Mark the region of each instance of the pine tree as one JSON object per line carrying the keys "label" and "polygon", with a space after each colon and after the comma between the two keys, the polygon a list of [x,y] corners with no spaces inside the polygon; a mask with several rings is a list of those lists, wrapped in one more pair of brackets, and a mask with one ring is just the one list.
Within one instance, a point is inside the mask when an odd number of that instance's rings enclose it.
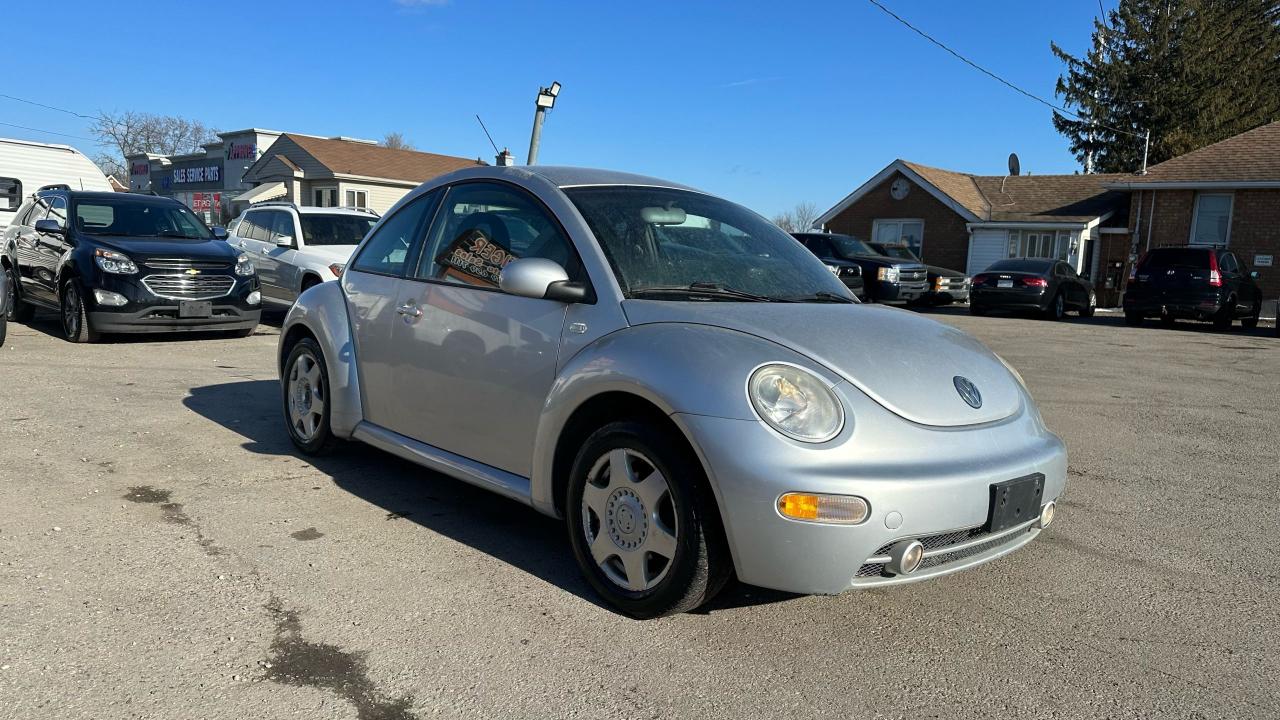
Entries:
{"label": "pine tree", "polygon": [[1280,0],[1122,0],[1104,21],[1095,21],[1092,52],[1084,59],[1073,56],[1054,43],[1050,49],[1067,67],[1057,84],[1057,93],[1082,119],[1078,120],[1055,114],[1054,128],[1070,139],[1072,152],[1083,162],[1091,152],[1095,172],[1134,172],[1141,167],[1144,130],[1151,133],[1149,164],[1154,164],[1280,118]]}

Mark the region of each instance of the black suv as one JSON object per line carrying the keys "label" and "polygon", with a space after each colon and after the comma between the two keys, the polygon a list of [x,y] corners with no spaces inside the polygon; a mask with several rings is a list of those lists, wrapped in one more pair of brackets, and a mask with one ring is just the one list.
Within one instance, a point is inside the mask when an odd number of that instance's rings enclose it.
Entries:
{"label": "black suv", "polygon": [[[932,265],[926,265],[927,273],[927,292],[917,302],[923,305],[939,306],[968,301],[970,292],[970,281],[966,273]],[[867,243],[871,248],[882,255],[915,262],[922,262],[908,246],[897,244]]]}
{"label": "black suv", "polygon": [[102,333],[165,332],[183,330],[217,330],[249,336],[260,320],[260,286],[252,260],[222,240],[227,234],[220,228],[210,229],[184,205],[170,198],[122,193],[72,191],[63,186],[51,186],[36,193],[21,208],[0,239],[4,251],[4,269],[13,288],[11,318],[27,322],[38,306],[60,312],[64,336],[72,342],[93,342]]}
{"label": "black suv", "polygon": [[1139,326],[1146,317],[1159,316],[1164,324],[1171,325],[1178,319],[1189,319],[1212,322],[1215,328],[1227,330],[1238,317],[1245,328],[1257,327],[1262,305],[1261,292],[1255,281],[1256,273],[1251,273],[1235,253],[1219,248],[1175,247],[1154,248],[1144,254],[1131,271],[1123,300],[1126,323]]}
{"label": "black suv", "polygon": [[833,233],[812,232],[791,234],[830,267],[856,266],[860,268],[867,301],[884,303],[916,301],[925,295],[927,288],[927,268],[917,261],[908,261],[879,254],[866,243],[851,236]]}

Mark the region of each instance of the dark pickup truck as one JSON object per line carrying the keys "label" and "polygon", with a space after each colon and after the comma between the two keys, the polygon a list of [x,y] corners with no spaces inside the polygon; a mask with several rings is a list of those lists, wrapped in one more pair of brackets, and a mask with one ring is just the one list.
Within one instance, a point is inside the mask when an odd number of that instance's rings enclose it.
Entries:
{"label": "dark pickup truck", "polygon": [[1131,271],[1123,301],[1126,323],[1139,326],[1146,317],[1158,317],[1168,326],[1180,319],[1211,321],[1216,329],[1228,329],[1237,318],[1245,329],[1257,327],[1262,305],[1261,291],[1255,281],[1256,277],[1233,252],[1219,248],[1189,247],[1163,247],[1150,250],[1140,258]]}
{"label": "dark pickup truck", "polygon": [[832,267],[855,265],[860,268],[866,299],[871,302],[890,303],[904,303],[920,300],[927,291],[927,268],[917,261],[908,261],[880,254],[863,241],[853,237],[835,233],[810,232],[806,233],[792,233],[794,237],[819,258]]}

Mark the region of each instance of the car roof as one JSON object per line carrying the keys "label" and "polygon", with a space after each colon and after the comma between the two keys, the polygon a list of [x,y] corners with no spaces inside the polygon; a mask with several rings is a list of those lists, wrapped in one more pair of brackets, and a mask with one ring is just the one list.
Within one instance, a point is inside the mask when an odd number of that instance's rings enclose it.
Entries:
{"label": "car roof", "polygon": [[59,188],[39,191],[35,194],[43,196],[52,195],[65,195],[70,198],[79,200],[92,199],[145,203],[151,202],[174,203],[182,204],[175,199],[163,196],[137,193],[106,191],[91,191],[69,190]]}
{"label": "car roof", "polygon": [[443,183],[477,179],[504,179],[519,181],[537,178],[559,188],[591,186],[615,186],[622,185],[656,187],[691,191],[706,194],[705,191],[678,183],[649,176],[603,169],[562,166],[538,166],[481,166],[464,168],[437,179]]}
{"label": "car roof", "polygon": [[370,218],[377,218],[378,216],[375,211],[341,207],[298,206],[294,208],[301,214],[318,214],[349,215]]}

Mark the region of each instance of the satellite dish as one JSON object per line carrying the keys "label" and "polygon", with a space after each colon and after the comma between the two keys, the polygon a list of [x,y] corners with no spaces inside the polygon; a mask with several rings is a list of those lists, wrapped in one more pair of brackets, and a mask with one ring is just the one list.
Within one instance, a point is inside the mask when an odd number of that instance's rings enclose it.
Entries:
{"label": "satellite dish", "polygon": [[1010,153],[1008,160],[1008,171],[1009,175],[1014,176],[1020,175],[1020,162],[1016,153]]}

